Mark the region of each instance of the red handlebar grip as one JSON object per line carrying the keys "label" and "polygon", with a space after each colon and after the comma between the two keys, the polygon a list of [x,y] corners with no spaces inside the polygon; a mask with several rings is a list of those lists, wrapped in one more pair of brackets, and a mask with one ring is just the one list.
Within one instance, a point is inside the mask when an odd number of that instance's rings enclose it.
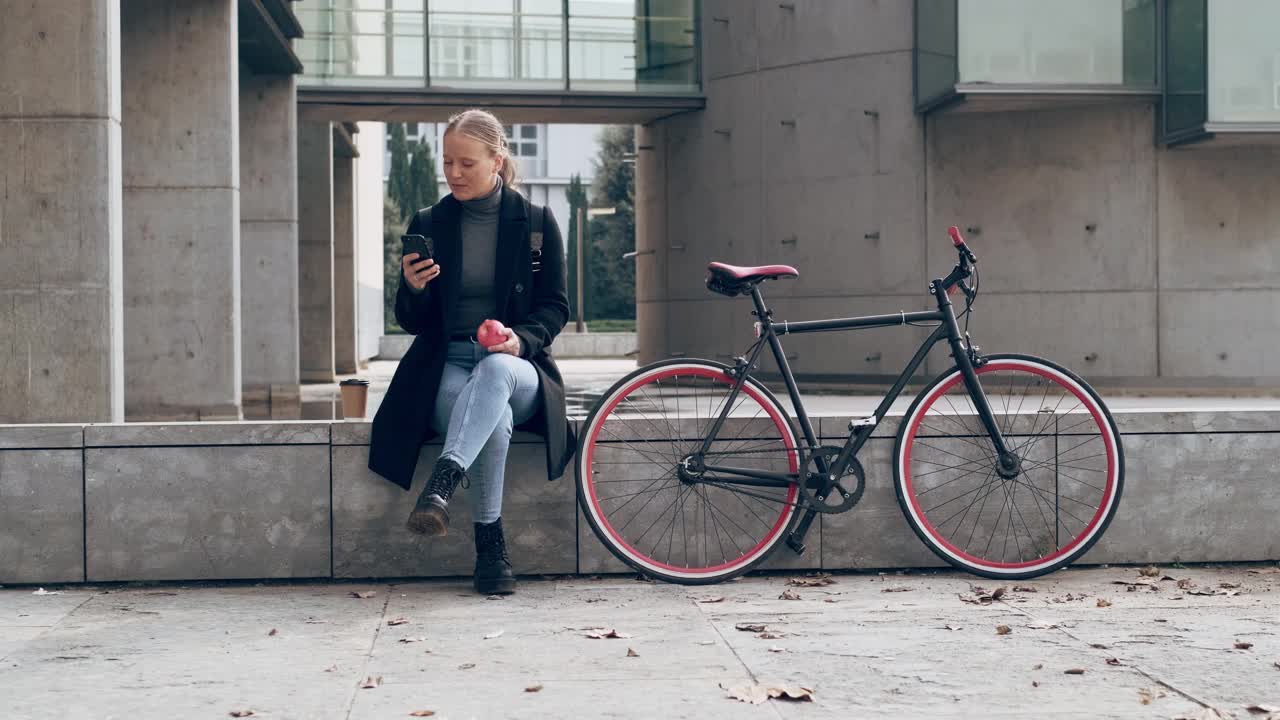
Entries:
{"label": "red handlebar grip", "polygon": [[958,227],[954,226],[950,226],[948,229],[948,233],[954,244],[957,248],[965,246],[965,242]]}

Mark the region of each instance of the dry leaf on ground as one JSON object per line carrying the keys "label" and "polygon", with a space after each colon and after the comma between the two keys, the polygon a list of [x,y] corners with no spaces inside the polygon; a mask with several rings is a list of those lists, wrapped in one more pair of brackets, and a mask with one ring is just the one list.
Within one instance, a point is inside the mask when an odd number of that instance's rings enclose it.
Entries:
{"label": "dry leaf on ground", "polygon": [[1082,675],[1086,673],[1086,670],[1083,668],[1072,668],[1065,671],[1064,670],[1064,674],[1073,675]]}
{"label": "dry leaf on ground", "polygon": [[995,601],[1000,599],[1006,592],[1005,588],[1001,587],[988,593],[983,587],[971,586],[972,593],[968,595],[958,595],[961,601],[972,604],[988,605]]}
{"label": "dry leaf on ground", "polygon": [[541,684],[537,684],[535,685],[527,686],[524,691],[528,693],[534,693],[538,692],[542,690],[544,686]]}
{"label": "dry leaf on ground", "polygon": [[351,593],[352,596],[359,599],[368,599],[376,596],[376,591],[356,591]]}
{"label": "dry leaf on ground", "polygon": [[812,701],[813,690],[801,686],[789,685],[764,685],[758,684],[727,687],[721,684],[721,688],[726,690],[730,698],[753,704],[761,704],[771,698],[798,701]]}
{"label": "dry leaf on ground", "polygon": [[487,640],[491,639],[495,639],[502,636],[506,632],[502,628],[483,637]]}
{"label": "dry leaf on ground", "polygon": [[333,672],[337,670],[338,666],[334,664],[324,670],[324,672]]}
{"label": "dry leaf on ground", "polygon": [[472,669],[476,667],[476,663],[464,663],[459,665],[457,669],[464,670]]}
{"label": "dry leaf on ground", "polygon": [[1009,626],[1005,625],[1000,625],[996,627],[996,635],[1006,635],[1011,634],[1012,630]]}
{"label": "dry leaf on ground", "polygon": [[736,630],[747,632],[762,632],[766,630],[766,625],[762,623],[739,623],[735,625]]}
{"label": "dry leaf on ground", "polygon": [[361,689],[371,689],[376,688],[382,683],[382,676],[368,676],[361,684]]}
{"label": "dry leaf on ground", "polygon": [[402,638],[397,642],[404,643],[412,643],[425,641],[426,637],[405,637],[407,638]]}
{"label": "dry leaf on ground", "polygon": [[255,711],[251,710],[235,710],[228,713],[230,717],[238,718],[251,717],[255,715]]}
{"label": "dry leaf on ground", "polygon": [[1196,583],[1192,579],[1188,578],[1185,578],[1177,580],[1177,586],[1181,589],[1189,589],[1195,587]]}
{"label": "dry leaf on ground", "polygon": [[1032,667],[1033,670],[1039,670],[1043,669],[1043,664],[1037,664]]}
{"label": "dry leaf on ground", "polygon": [[714,596],[700,599],[696,602],[704,604],[719,603],[725,600],[725,596]]}
{"label": "dry leaf on ground", "polygon": [[1108,600],[1103,598],[1098,598],[1096,604],[1096,606],[1100,608],[1106,607],[1110,607],[1112,604],[1112,602]]}
{"label": "dry leaf on ground", "polygon": [[769,652],[776,653],[781,653],[785,651],[785,649],[777,646],[773,646],[768,649]]}
{"label": "dry leaf on ground", "polygon": [[1145,577],[1156,577],[1162,574],[1159,568],[1155,566],[1148,566],[1140,569],[1139,574]]}
{"label": "dry leaf on ground", "polygon": [[586,637],[593,639],[623,639],[633,637],[629,634],[619,632],[611,628],[597,628],[587,633]]}
{"label": "dry leaf on ground", "polygon": [[1139,700],[1143,705],[1150,705],[1154,700],[1166,697],[1167,696],[1165,692],[1161,690],[1154,690],[1147,688],[1141,688],[1138,690]]}
{"label": "dry leaf on ground", "polygon": [[269,631],[268,636],[275,636],[278,634],[278,630],[274,628]]}
{"label": "dry leaf on ground", "polygon": [[1109,646],[1101,643],[1091,643],[1088,647],[1095,649],[1109,649]]}
{"label": "dry leaf on ground", "polygon": [[639,655],[633,648],[628,648],[626,655],[628,657],[639,657]]}
{"label": "dry leaf on ground", "polygon": [[1218,588],[1227,589],[1238,589],[1242,587],[1240,583],[1230,582],[1222,582],[1218,584]]}
{"label": "dry leaf on ground", "polygon": [[429,710],[420,710],[409,713],[409,716],[414,717],[430,717],[435,715],[435,711]]}
{"label": "dry leaf on ground", "polygon": [[950,631],[957,631],[962,629],[962,626],[945,625],[943,629]]}
{"label": "dry leaf on ground", "polygon": [[899,586],[894,587],[884,588],[881,592],[889,593],[908,592],[912,591],[915,588]]}
{"label": "dry leaf on ground", "polygon": [[1059,625],[1052,623],[1033,623],[1033,624],[1026,625],[1027,629],[1038,630],[1042,630],[1055,629],[1059,628]]}
{"label": "dry leaf on ground", "polygon": [[778,632],[766,631],[755,636],[759,639],[780,639],[786,636],[785,634]]}
{"label": "dry leaf on ground", "polygon": [[1020,592],[1035,593],[1039,592],[1038,588],[1030,586],[1014,586],[1012,590],[1015,592]]}
{"label": "dry leaf on ground", "polygon": [[1234,649],[1245,650],[1251,649],[1254,645],[1250,642],[1242,641],[1238,641],[1234,643]]}
{"label": "dry leaf on ground", "polygon": [[1276,706],[1259,704],[1252,704],[1245,707],[1247,711],[1252,714],[1267,714],[1280,713],[1280,706]]}
{"label": "dry leaf on ground", "polygon": [[812,576],[791,578],[787,581],[787,585],[801,587],[817,587],[830,585],[836,582],[830,575],[823,574]]}
{"label": "dry leaf on ground", "polygon": [[714,645],[716,641],[712,640],[707,640],[703,641],[699,641],[697,644],[699,645],[706,646]]}
{"label": "dry leaf on ground", "polygon": [[1108,658],[1106,661],[1107,664],[1111,666],[1121,666],[1124,664],[1117,658]]}
{"label": "dry leaf on ground", "polygon": [[399,617],[387,621],[387,626],[396,626],[405,624],[410,623],[408,619],[403,617]]}

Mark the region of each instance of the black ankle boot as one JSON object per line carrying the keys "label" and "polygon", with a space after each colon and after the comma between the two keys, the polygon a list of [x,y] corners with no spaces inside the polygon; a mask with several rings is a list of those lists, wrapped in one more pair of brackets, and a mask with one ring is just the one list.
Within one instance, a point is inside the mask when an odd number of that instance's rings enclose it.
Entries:
{"label": "black ankle boot", "polygon": [[437,461],[427,485],[419,496],[406,524],[410,531],[430,536],[443,536],[447,534],[449,518],[447,509],[449,500],[459,483],[466,485],[464,470],[455,462],[445,457]]}
{"label": "black ankle boot", "polygon": [[474,586],[476,591],[482,594],[509,594],[515,592],[515,580],[507,551],[500,517],[491,524],[474,523],[476,551],[477,555],[474,576]]}

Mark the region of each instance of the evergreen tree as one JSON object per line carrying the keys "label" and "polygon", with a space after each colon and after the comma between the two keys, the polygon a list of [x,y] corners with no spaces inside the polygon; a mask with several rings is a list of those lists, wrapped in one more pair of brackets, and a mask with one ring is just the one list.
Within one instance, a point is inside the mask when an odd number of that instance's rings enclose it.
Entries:
{"label": "evergreen tree", "polygon": [[586,189],[579,174],[573,174],[571,178],[566,194],[569,205],[569,215],[567,227],[567,233],[564,239],[567,250],[566,255],[568,278],[568,295],[570,307],[570,323],[576,322],[577,314],[577,265],[578,239],[577,230],[578,222],[577,218],[579,208],[585,208],[589,204]]}
{"label": "evergreen tree", "polygon": [[417,143],[412,152],[408,169],[408,184],[405,205],[402,211],[406,218],[420,210],[436,203],[439,197],[435,163],[430,143],[424,140]]}
{"label": "evergreen tree", "polygon": [[635,191],[633,155],[634,141],[634,126],[607,126],[601,133],[599,154],[594,162],[595,172],[591,193],[594,203],[599,206],[616,208],[616,215],[600,217],[588,223],[589,238],[585,277],[586,287],[585,309],[590,319],[635,319],[635,261],[623,259],[623,255],[635,248],[634,195]]}
{"label": "evergreen tree", "polygon": [[394,200],[384,196],[384,211],[383,215],[384,227],[383,243],[384,255],[384,324],[387,332],[403,332],[396,324],[394,312],[395,298],[398,288],[402,271],[400,256],[400,237],[404,229],[401,213]]}
{"label": "evergreen tree", "polygon": [[409,209],[410,191],[411,181],[409,163],[409,149],[406,137],[405,126],[401,123],[389,123],[390,147],[390,168],[388,178],[387,196],[392,200],[401,214],[400,219],[403,220],[417,208]]}

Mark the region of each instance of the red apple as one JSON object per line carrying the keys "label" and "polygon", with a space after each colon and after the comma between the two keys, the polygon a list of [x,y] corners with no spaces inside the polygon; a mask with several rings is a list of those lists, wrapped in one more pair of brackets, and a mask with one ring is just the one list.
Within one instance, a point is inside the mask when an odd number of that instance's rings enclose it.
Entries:
{"label": "red apple", "polygon": [[493,319],[486,319],[479,327],[476,336],[477,341],[483,346],[487,348],[502,344],[508,341],[506,330],[502,323]]}

